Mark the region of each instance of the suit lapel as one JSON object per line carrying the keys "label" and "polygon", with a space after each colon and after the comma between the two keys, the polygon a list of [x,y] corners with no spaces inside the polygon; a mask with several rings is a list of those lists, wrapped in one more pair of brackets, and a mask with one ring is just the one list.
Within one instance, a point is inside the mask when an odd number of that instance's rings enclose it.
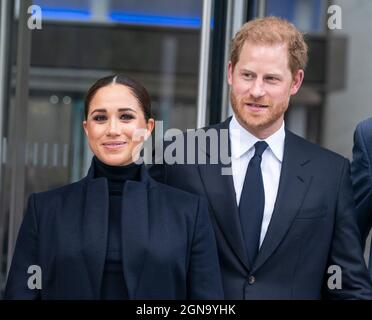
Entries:
{"label": "suit lapel", "polygon": [[[231,174],[226,174],[222,175],[222,169],[231,171],[231,160],[229,164],[222,164],[220,160],[218,164],[198,165],[206,193],[208,199],[219,226],[231,247],[243,264],[249,269],[248,259],[244,243],[240,222],[238,208],[236,202],[236,196],[233,182],[233,178]],[[221,129],[228,129],[231,118],[229,118],[218,127],[217,128],[219,137],[221,137],[220,133]],[[224,143],[220,143],[220,148],[228,148],[229,158],[231,154],[229,137],[227,140],[228,146],[225,146]],[[210,151],[208,146],[205,150],[199,150],[199,152],[205,152],[210,157]]]}
{"label": "suit lapel", "polygon": [[295,135],[288,131],[286,131],[285,147],[280,179],[277,197],[269,226],[265,237],[256,260],[253,267],[252,272],[255,272],[273,253],[285,236],[295,217],[299,211],[303,201],[311,183],[312,177],[306,169],[307,164],[310,160],[303,154],[303,148],[299,142],[300,141]]}
{"label": "suit lapel", "polygon": [[98,179],[91,179],[87,180],[86,189],[86,197],[84,214],[83,219],[83,250],[87,268],[91,281],[94,295],[96,299],[100,299],[100,291],[106,255],[107,245],[108,215],[108,202],[109,204],[107,181],[103,177]]}
{"label": "suit lapel", "polygon": [[121,222],[122,248],[122,259],[123,271],[128,290],[129,298],[135,300],[144,263],[149,243],[149,217],[148,194],[148,183],[149,177],[143,165],[141,175],[141,182],[133,181],[127,181],[124,188],[122,203],[122,218]]}

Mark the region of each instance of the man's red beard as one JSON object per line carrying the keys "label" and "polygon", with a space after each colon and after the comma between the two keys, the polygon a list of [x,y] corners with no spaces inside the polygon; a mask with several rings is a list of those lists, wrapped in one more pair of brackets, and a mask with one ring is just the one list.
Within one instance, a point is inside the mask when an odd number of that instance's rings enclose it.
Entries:
{"label": "man's red beard", "polygon": [[[265,129],[269,127],[279,119],[283,115],[284,111],[279,105],[275,106],[271,100],[267,98],[253,99],[250,97],[244,97],[239,99],[230,91],[230,99],[232,107],[237,119],[240,123],[245,128],[252,133],[252,131]],[[257,104],[266,106],[266,112],[259,112],[255,113],[248,110],[246,104]]]}

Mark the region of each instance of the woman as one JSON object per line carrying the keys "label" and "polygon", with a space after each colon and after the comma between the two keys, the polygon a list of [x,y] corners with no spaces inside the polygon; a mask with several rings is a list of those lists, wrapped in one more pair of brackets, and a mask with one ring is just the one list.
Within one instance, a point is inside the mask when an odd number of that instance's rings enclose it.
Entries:
{"label": "woman", "polygon": [[[151,116],[150,98],[145,88],[137,82],[123,75],[115,75],[98,80],[89,90],[85,102],[85,119],[83,126],[94,155],[87,177],[78,182],[50,191],[31,195],[26,213],[19,233],[4,298],[13,299],[222,299],[222,289],[214,237],[208,216],[206,203],[199,197],[155,182],[148,174],[144,165],[135,164],[143,141],[135,138],[140,130],[149,136],[155,124]],[[37,286],[37,268],[41,270],[41,283]]]}

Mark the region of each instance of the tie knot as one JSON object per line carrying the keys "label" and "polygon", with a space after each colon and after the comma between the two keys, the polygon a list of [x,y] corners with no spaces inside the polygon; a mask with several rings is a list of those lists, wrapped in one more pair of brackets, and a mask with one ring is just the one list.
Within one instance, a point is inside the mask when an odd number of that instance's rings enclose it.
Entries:
{"label": "tie knot", "polygon": [[264,141],[259,141],[257,142],[256,142],[254,146],[255,146],[255,152],[254,156],[259,156],[260,158],[267,147],[269,145]]}

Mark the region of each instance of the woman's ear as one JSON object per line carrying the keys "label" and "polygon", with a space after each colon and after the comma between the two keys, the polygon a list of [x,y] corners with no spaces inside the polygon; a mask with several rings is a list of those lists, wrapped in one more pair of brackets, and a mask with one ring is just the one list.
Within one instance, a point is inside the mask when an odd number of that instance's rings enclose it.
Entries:
{"label": "woman's ear", "polygon": [[83,121],[83,128],[87,137],[88,137],[87,125],[87,121],[85,121],[87,120]]}
{"label": "woman's ear", "polygon": [[151,135],[152,132],[154,128],[155,124],[155,120],[152,118],[150,118],[147,122],[147,126],[148,136],[146,138]]}

